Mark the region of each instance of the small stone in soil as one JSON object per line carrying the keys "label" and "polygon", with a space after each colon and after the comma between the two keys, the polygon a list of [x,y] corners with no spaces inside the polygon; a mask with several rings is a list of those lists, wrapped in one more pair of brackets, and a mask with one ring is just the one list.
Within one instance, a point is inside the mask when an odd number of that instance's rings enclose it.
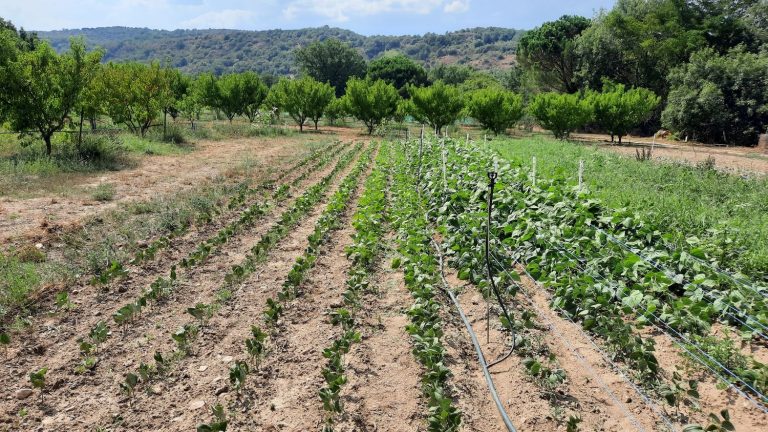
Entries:
{"label": "small stone in soil", "polygon": [[190,401],[189,408],[191,410],[196,410],[201,408],[205,406],[205,401],[201,400],[195,400],[191,402]]}
{"label": "small stone in soil", "polygon": [[23,388],[18,390],[15,393],[15,397],[20,400],[25,399],[33,394],[33,389]]}
{"label": "small stone in soil", "polygon": [[222,359],[223,362],[225,363],[229,363],[233,361],[233,357],[231,356],[224,356]]}
{"label": "small stone in soil", "polygon": [[224,393],[227,393],[229,390],[228,386],[224,386],[219,388],[215,390],[215,395],[218,396]]}
{"label": "small stone in soil", "polygon": [[200,372],[205,372],[203,371],[207,370],[208,366],[207,365],[203,365],[198,368],[199,373]]}

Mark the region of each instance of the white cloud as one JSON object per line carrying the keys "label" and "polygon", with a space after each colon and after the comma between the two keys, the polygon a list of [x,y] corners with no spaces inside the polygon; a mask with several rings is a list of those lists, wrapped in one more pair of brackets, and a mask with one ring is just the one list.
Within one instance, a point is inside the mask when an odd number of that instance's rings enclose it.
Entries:
{"label": "white cloud", "polygon": [[339,22],[347,21],[353,16],[368,16],[383,13],[407,13],[424,15],[431,13],[443,6],[445,12],[453,12],[466,11],[469,6],[467,0],[346,0],[294,0],[283,9],[283,15],[288,19],[293,19],[305,12],[329,18]]}
{"label": "white cloud", "polygon": [[470,8],[469,4],[469,0],[454,0],[447,3],[444,7],[444,12],[449,13],[460,13],[467,12]]}
{"label": "white cloud", "polygon": [[241,9],[223,9],[225,10],[207,12],[182,22],[181,24],[182,28],[196,28],[200,29],[217,28],[242,28],[255,18],[256,14],[252,11]]}

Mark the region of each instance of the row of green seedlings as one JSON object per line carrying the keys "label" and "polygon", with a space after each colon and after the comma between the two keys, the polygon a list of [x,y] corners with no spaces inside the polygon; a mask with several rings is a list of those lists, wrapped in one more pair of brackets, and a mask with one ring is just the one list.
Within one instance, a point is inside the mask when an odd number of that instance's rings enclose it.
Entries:
{"label": "row of green seedlings", "polygon": [[[287,276],[277,300],[269,297],[263,315],[266,326],[274,330],[284,309],[283,302],[294,298],[299,294],[298,290],[305,279],[308,271],[314,266],[321,248],[328,240],[331,232],[340,228],[343,215],[348,207],[351,197],[356,189],[360,177],[370,164],[374,148],[369,148],[361,157],[353,169],[345,178],[329,201],[325,209],[316,223],[314,231],[308,238],[309,244],[305,250],[303,255],[299,257]],[[268,334],[255,324],[251,329],[251,336],[245,340],[245,352],[250,359],[250,364],[244,360],[237,360],[229,370],[230,383],[239,395],[248,375],[253,371],[258,371],[261,362],[266,354],[267,340]],[[198,425],[198,431],[224,431],[229,423],[224,416],[214,414],[214,422]]]}
{"label": "row of green seedlings", "polygon": [[355,230],[352,236],[352,244],[347,247],[346,256],[352,262],[347,274],[346,289],[342,295],[344,305],[327,312],[332,325],[341,327],[342,332],[331,345],[323,350],[323,356],[328,361],[322,372],[326,385],[320,389],[319,394],[326,415],[324,431],[331,432],[337,416],[343,413],[343,404],[340,396],[342,388],[346,382],[344,357],[349,351],[352,344],[359,341],[361,336],[354,317],[361,307],[361,296],[368,290],[370,283],[370,275],[374,272],[382,251],[382,239],[385,233],[387,217],[386,212],[387,201],[386,192],[389,156],[388,146],[383,146],[377,156],[374,169],[366,181],[363,192],[358,201],[357,210],[352,219],[352,224]]}
{"label": "row of green seedlings", "polygon": [[393,268],[403,268],[405,284],[414,299],[414,303],[407,312],[412,322],[405,328],[411,337],[414,355],[424,368],[422,379],[422,391],[427,400],[428,412],[428,431],[457,431],[461,423],[461,412],[454,404],[451,397],[448,382],[451,373],[445,364],[446,350],[441,340],[443,334],[440,314],[441,306],[437,298],[438,282],[438,264],[431,248],[431,230],[424,218],[422,199],[413,187],[417,182],[415,172],[417,167],[408,163],[403,147],[395,143],[393,148],[394,180],[392,186],[391,222],[397,233],[397,248],[402,257],[393,260]]}
{"label": "row of green seedlings", "polygon": [[[247,183],[240,183],[233,188],[230,199],[226,208],[231,211],[245,206],[248,197],[260,193],[273,187],[274,183],[281,181],[287,174],[302,168],[306,165],[315,161],[322,156],[326,156],[333,153],[333,149],[341,143],[335,143],[333,146],[313,152],[283,173],[275,180],[268,180],[253,188],[249,187]],[[173,231],[154,240],[145,248],[137,251],[130,263],[136,265],[153,260],[159,251],[168,247],[173,239],[187,232],[192,224],[186,223],[179,226]],[[127,271],[119,261],[112,261],[108,267],[93,279],[93,283],[100,284],[105,284],[112,280],[126,275]],[[216,216],[222,213],[221,208],[216,208],[201,215],[195,223],[200,224],[210,224]]]}
{"label": "row of green seedlings", "polygon": [[[487,210],[487,185],[475,185],[482,194],[477,195],[477,203],[483,204],[469,211],[463,211],[452,204],[451,195],[457,191],[456,179],[446,172],[445,185],[442,181],[442,147],[428,143],[426,148],[422,148],[423,155],[422,164],[423,180],[420,185],[427,202],[426,213],[436,226],[442,240],[442,250],[446,251],[447,263],[456,270],[460,279],[470,281],[487,301],[495,302],[488,278],[484,252],[484,234]],[[544,333],[548,330],[536,323],[536,313],[515,303],[518,310],[517,318],[514,312],[510,313],[511,322],[503,315],[497,314],[501,327],[514,338],[511,344],[533,382],[540,388],[553,410],[553,417],[558,421],[563,421],[562,398],[561,393],[568,376],[555,355],[544,340]],[[508,306],[517,294],[519,275],[505,271],[492,262],[496,284],[499,288],[502,298]],[[578,423],[582,421],[578,415],[571,415],[565,423],[567,432],[578,430]]]}
{"label": "row of green seedlings", "polygon": [[[250,250],[242,263],[234,266],[225,274],[222,286],[217,292],[215,301],[210,304],[200,303],[188,309],[188,313],[196,319],[178,328],[171,336],[176,345],[176,349],[172,353],[164,355],[156,353],[154,357],[155,365],[141,363],[136,373],[128,373],[120,385],[121,390],[132,400],[138,385],[144,383],[149,388],[154,379],[170,371],[173,365],[191,353],[191,348],[201,329],[219,311],[221,307],[232,299],[234,288],[241,283],[256,270],[258,265],[264,262],[275,245],[297,226],[303,217],[322,200],[333,179],[348,166],[355,156],[360,152],[362,145],[358,144],[351,150],[342,155],[331,172],[316,184],[307,189],[281,217],[279,221],[268,230]],[[239,375],[245,370],[241,363]]]}
{"label": "row of green seedlings", "polygon": [[[273,207],[275,202],[280,202],[287,198],[291,187],[286,183],[273,192],[270,201],[254,203],[240,214],[239,218],[221,229],[213,236],[203,241],[196,249],[189,253],[187,257],[183,258],[180,264],[182,268],[189,269],[202,264],[216,248],[224,244],[237,235],[244,229],[262,218]],[[177,266],[172,266],[169,277],[159,277],[141,294],[137,300],[123,306],[112,315],[116,324],[124,329],[140,316],[142,309],[152,301],[157,302],[167,298],[172,293],[177,281]],[[332,152],[322,153],[321,160],[303,174],[308,175],[323,168],[333,157]],[[298,184],[304,179],[300,176],[292,184]]]}
{"label": "row of green seedlings", "polygon": [[[251,196],[258,193],[265,188],[274,187],[274,184],[281,182],[285,177],[311,163],[316,163],[320,158],[320,166],[324,165],[323,160],[327,163],[328,158],[333,155],[341,145],[341,141],[336,141],[331,145],[312,152],[309,156],[303,159],[293,166],[283,171],[273,180],[271,180],[256,188],[248,188],[246,184],[237,195],[231,199],[228,205],[229,210],[244,206],[247,199]],[[304,171],[302,175],[295,179],[292,183],[298,184],[309,176],[313,172],[321,168],[317,166]]]}
{"label": "row of green seedlings", "polygon": [[[504,216],[493,229],[502,233],[504,246],[514,251],[516,259],[527,264],[528,271],[538,279],[542,279],[551,287],[555,288],[553,307],[580,321],[586,330],[600,338],[615,360],[622,361],[633,370],[637,382],[654,392],[679,410],[681,402],[695,409],[699,406],[696,381],[682,379],[682,375],[676,371],[669,377],[664,377],[654,354],[654,340],[642,337],[640,330],[646,322],[642,318],[638,320],[626,320],[627,315],[637,310],[625,301],[621,301],[621,287],[603,284],[574,267],[572,257],[564,256],[555,249],[547,236],[553,236],[549,227],[556,226],[565,231],[580,224],[568,211],[556,186],[539,190],[531,189],[519,191],[519,184],[527,180],[525,173],[518,173],[514,178],[509,167],[502,164],[499,178],[518,180],[517,188],[501,182],[498,198],[499,214]],[[458,171],[461,182],[457,187],[476,187],[486,170],[496,162],[492,156],[479,150],[457,145],[456,158],[451,161],[451,171]],[[457,193],[457,205],[470,212],[481,207],[483,203]],[[596,256],[593,263],[598,267],[609,261],[611,257]],[[502,254],[499,258],[510,266],[509,257]]]}

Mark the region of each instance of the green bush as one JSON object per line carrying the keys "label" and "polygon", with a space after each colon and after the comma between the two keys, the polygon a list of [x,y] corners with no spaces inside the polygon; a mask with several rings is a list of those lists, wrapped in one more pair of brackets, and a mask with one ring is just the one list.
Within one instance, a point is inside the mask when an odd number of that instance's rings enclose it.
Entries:
{"label": "green bush", "polygon": [[592,105],[594,112],[594,119],[600,128],[610,134],[612,143],[614,136],[618,136],[618,142],[622,143],[622,137],[628,133],[631,129],[638,126],[649,118],[660,102],[660,98],[651,91],[644,88],[634,88],[626,90],[624,85],[605,82],[602,93],[592,92],[588,94],[587,99]]}
{"label": "green bush", "polygon": [[109,183],[101,183],[96,186],[91,195],[92,198],[96,201],[104,202],[113,200],[115,195],[115,189],[113,185]]}
{"label": "green bush", "polygon": [[523,116],[523,101],[521,96],[508,91],[492,88],[485,88],[470,93],[467,103],[467,107],[469,115],[479,122],[484,128],[493,132],[497,135],[504,132],[515,124]]}

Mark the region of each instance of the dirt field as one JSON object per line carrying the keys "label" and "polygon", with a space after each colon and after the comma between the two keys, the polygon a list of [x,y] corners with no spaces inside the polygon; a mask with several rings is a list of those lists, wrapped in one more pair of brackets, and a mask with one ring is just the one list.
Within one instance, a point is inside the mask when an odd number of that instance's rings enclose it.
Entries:
{"label": "dirt field", "polygon": [[[328,321],[327,311],[340,305],[350,262],[345,251],[355,230],[350,223],[363,188],[360,181],[342,217],[341,228],[332,232],[302,284],[301,297],[285,302],[283,316],[270,338],[268,356],[248,378],[247,386],[238,392],[229,385],[229,367],[245,357],[243,343],[262,314],[266,300],[275,296],[309,243],[308,239],[332,195],[363,152],[330,180],[321,200],[271,249],[252,274],[231,289],[230,297],[203,326],[188,355],[174,357],[168,375],[130,397],[118,387],[127,373],[153,361],[154,353],[174,353],[173,333],[192,319],[186,309],[200,303],[214,304],[220,296],[224,274],[243,260],[303,194],[330,174],[353,142],[374,143],[349,129],[330,129],[345,146],[315,172],[309,166],[286,175],[280,183],[292,186],[289,197],[267,210],[258,221],[237,234],[195,268],[180,269],[177,285],[167,300],[143,309],[141,318],[119,330],[111,317],[222,227],[237,217],[237,212],[225,213],[219,221],[197,228],[176,239],[151,262],[127,266],[127,276],[102,286],[85,283],[70,287],[75,307],[69,311],[38,314],[27,328],[14,335],[0,370],[0,430],[45,431],[188,431],[211,419],[211,408],[219,403],[228,407],[229,431],[321,431],[325,414],[317,392],[323,385],[323,351],[340,331]],[[621,372],[613,369],[580,326],[565,320],[550,309],[547,292],[523,276],[525,295],[516,301],[536,310],[542,344],[549,345],[569,379],[555,394],[545,398],[539,386],[526,374],[522,359],[514,355],[491,369],[502,403],[520,431],[565,431],[569,414],[579,415],[581,431],[663,430],[653,404],[646,404]],[[362,341],[353,345],[345,360],[349,379],[342,393],[345,408],[334,429],[340,431],[419,431],[426,430],[426,402],[421,389],[421,368],[413,356],[406,311],[413,304],[400,270],[392,269],[392,235],[386,238],[386,254],[376,271],[358,317]],[[149,158],[137,169],[107,174],[90,182],[114,182],[118,199],[98,206],[81,198],[14,200],[2,203],[5,212],[21,215],[12,221],[4,218],[0,233],[3,239],[39,234],[40,224],[46,219],[65,224],[127,202],[190,187],[207,178],[226,174],[248,158],[256,176],[266,176],[283,171],[302,140],[328,140],[329,134],[296,137],[252,139],[202,144],[190,155]],[[441,309],[451,388],[462,414],[463,430],[485,432],[503,430],[501,419],[489,394],[467,331],[449,301]],[[766,431],[768,419],[740,400],[727,399],[708,377],[702,385],[702,411],[683,410],[674,423],[703,420],[707,414],[727,406],[739,432]],[[484,336],[486,305],[477,288],[460,280],[452,270],[447,273],[448,284],[461,290],[459,300],[476,333]],[[81,361],[80,342],[101,320],[113,327],[109,337],[98,346],[96,366],[86,372],[75,372]],[[506,350],[505,336],[494,316],[489,339],[481,338],[482,349],[489,360],[499,358]],[[664,368],[672,369],[681,359],[672,343],[658,336],[657,345]],[[48,367],[44,398],[37,389],[29,393],[28,373]]]}
{"label": "dirt field", "polygon": [[[698,143],[684,143],[658,138],[655,142],[661,146],[654,146],[653,153],[653,159],[683,161],[694,164],[704,162],[713,157],[716,168],[738,173],[749,173],[768,174],[768,153],[761,152],[758,148],[747,147],[703,145]],[[629,156],[634,156],[637,149],[644,147],[648,148],[654,144],[654,139],[647,137],[625,137],[624,142],[621,146],[609,143],[610,136],[596,134],[573,134],[572,139],[599,142],[602,148]]]}

